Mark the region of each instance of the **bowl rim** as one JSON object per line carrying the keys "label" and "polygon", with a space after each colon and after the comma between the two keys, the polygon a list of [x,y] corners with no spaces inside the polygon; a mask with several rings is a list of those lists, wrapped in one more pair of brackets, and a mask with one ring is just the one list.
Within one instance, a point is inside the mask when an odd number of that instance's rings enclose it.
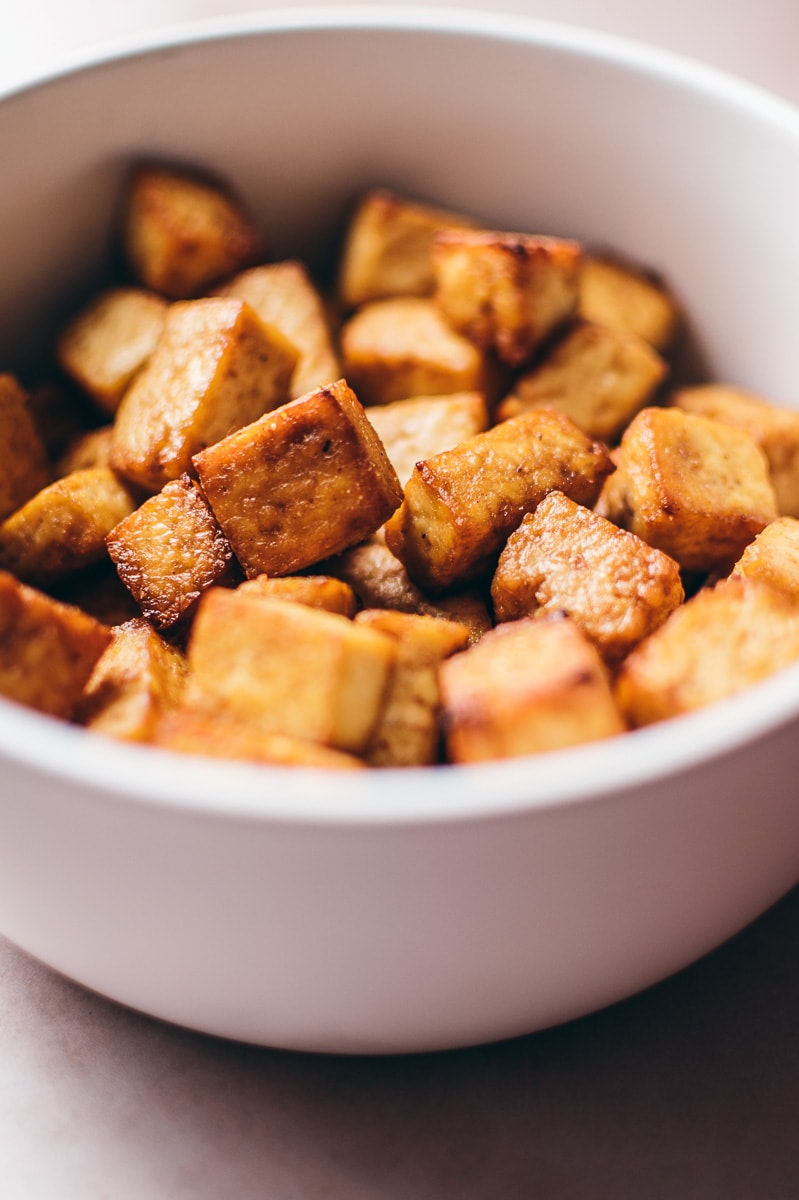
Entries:
{"label": "bowl rim", "polygon": [[[0,698],[0,759],[27,770],[45,786],[61,780],[104,802],[133,803],[227,819],[279,822],[331,828],[398,826],[494,819],[530,812],[553,812],[671,780],[777,731],[799,716],[799,667],[798,663],[735,696],[694,713],[601,741],[533,756],[471,765],[333,772],[328,770],[270,766],[171,753],[148,746],[120,743]],[[617,70],[646,75],[741,111],[789,135],[799,147],[799,107],[719,68],[635,39],[537,18],[469,9],[362,4],[288,8],[182,22],[93,47],[33,78],[0,90],[0,105],[73,76],[171,50],[188,50],[205,43],[309,32],[419,32],[529,43],[553,52],[599,61]]]}

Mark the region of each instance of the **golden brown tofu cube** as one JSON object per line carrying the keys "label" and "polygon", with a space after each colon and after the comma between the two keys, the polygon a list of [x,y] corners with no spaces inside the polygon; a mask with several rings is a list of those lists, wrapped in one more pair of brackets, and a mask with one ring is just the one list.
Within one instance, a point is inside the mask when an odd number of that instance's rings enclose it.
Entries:
{"label": "golden brown tofu cube", "polygon": [[110,469],[101,467],[77,471],[45,487],[0,525],[0,565],[27,582],[43,586],[63,579],[72,573],[106,558],[105,537],[112,529],[135,509],[138,500],[128,486]]}
{"label": "golden brown tofu cube", "polygon": [[433,237],[441,228],[466,226],[474,223],[470,218],[450,211],[401,197],[385,189],[374,189],[363,197],[349,225],[340,263],[338,293],[344,306],[353,308],[372,301],[397,296],[425,296],[431,294],[434,286],[431,253]]}
{"label": "golden brown tofu cube", "polygon": [[113,441],[113,426],[108,425],[100,428],[87,431],[76,435],[68,444],[55,465],[54,474],[58,479],[75,471],[109,466]]}
{"label": "golden brown tofu cube", "polygon": [[124,200],[123,241],[128,263],[134,277],[141,285],[170,299],[189,299],[197,296],[218,280],[258,261],[263,255],[263,244],[259,233],[240,202],[224,184],[194,174],[155,165],[142,165],[132,176]]}
{"label": "golden brown tofu cube", "polygon": [[759,396],[724,384],[709,384],[681,389],[674,394],[672,401],[680,409],[718,420],[743,430],[753,437],[766,455],[780,514],[799,517],[799,411],[776,406]]}
{"label": "golden brown tofu cube", "polygon": [[547,237],[482,230],[446,230],[436,235],[433,247],[433,264],[436,283],[435,300],[452,327],[484,350],[492,350],[513,369],[522,366],[545,340],[574,316],[579,303],[582,250],[576,242]]}
{"label": "golden brown tofu cube", "polygon": [[398,506],[402,498],[401,488],[383,447],[355,395],[342,379],[288,404],[196,456],[193,460],[209,503],[247,576],[293,574],[362,540],[377,529]]}
{"label": "golden brown tofu cube", "polygon": [[50,465],[47,450],[29,406],[27,393],[11,374],[0,374],[0,520],[6,518],[50,481]]}
{"label": "golden brown tofu cube", "polygon": [[497,413],[498,419],[505,419],[532,408],[546,407],[565,413],[589,436],[610,443],[615,442],[634,415],[651,401],[667,370],[665,361],[647,342],[633,334],[626,334],[586,321],[575,322],[540,363],[517,380],[511,393],[500,403]]}
{"label": "golden brown tofu cube", "polygon": [[145,617],[159,629],[170,628],[191,615],[199,598],[207,589],[229,577],[232,560],[232,550],[200,491],[187,475],[164,486],[161,492],[147,500],[109,532],[106,541],[108,552],[117,569],[119,577],[136,601]]}
{"label": "golden brown tofu cube", "polygon": [[621,733],[626,728],[612,697],[608,674],[595,648],[566,616],[549,616],[540,620],[523,619],[498,626],[467,650],[446,660],[441,667],[440,676],[447,755],[451,762],[464,763],[521,756],[555,750]]}
{"label": "golden brown tofu cube", "polygon": [[151,739],[152,743],[164,749],[185,754],[255,762],[268,765],[335,770],[365,769],[365,762],[354,755],[298,737],[263,732],[225,716],[179,708],[166,714]]}
{"label": "golden brown tofu cube", "polygon": [[63,604],[22,583],[9,573],[0,570],[0,695],[56,717],[71,719],[80,696],[96,662],[111,640],[111,630],[77,608]]}
{"label": "golden brown tofu cube", "polygon": [[357,754],[365,749],[380,714],[396,655],[395,642],[340,615],[253,594],[217,588],[203,596],[193,625],[188,654],[190,671],[185,707],[225,715],[261,731],[306,739]]}
{"label": "golden brown tofu cube", "polygon": [[126,393],[116,415],[112,455],[114,468],[140,486],[153,492],[190,469],[192,456],[286,401],[297,351],[277,331],[263,325],[247,302],[231,297],[214,297],[172,304],[168,310],[164,331],[152,356]]}
{"label": "golden brown tofu cube", "polygon": [[177,705],[182,693],[186,677],[186,662],[180,651],[165,641],[144,618],[139,617],[115,628],[112,640],[96,664],[78,705],[77,720],[93,731],[114,738],[131,741],[149,741],[165,712]]}
{"label": "golden brown tofu cube", "polygon": [[673,559],[558,492],[550,493],[532,513],[527,515],[503,548],[490,590],[498,622],[558,611],[567,613],[597,647],[608,665],[616,665],[637,643],[656,629],[685,598],[678,565]]}
{"label": "golden brown tofu cube", "polygon": [[579,312],[587,319],[602,325],[641,337],[661,353],[667,352],[674,343],[680,324],[680,313],[678,305],[667,289],[660,281],[637,266],[607,257],[585,255],[581,279]]}
{"label": "golden brown tofu cube", "polygon": [[799,519],[785,515],[767,525],[747,547],[733,569],[733,575],[756,579],[771,585],[794,599],[799,601]]}
{"label": "golden brown tofu cube", "polygon": [[485,430],[489,424],[489,414],[485,398],[481,392],[467,391],[450,395],[420,396],[370,408],[366,414],[379,435],[403,487],[410,478],[417,462],[454,447],[467,438]]}
{"label": "golden brown tofu cube", "polygon": [[508,420],[416,466],[399,509],[385,526],[387,547],[404,563],[412,579],[423,588],[436,592],[477,578],[495,567],[500,552],[510,534],[550,491],[561,490],[579,503],[593,505],[611,465],[606,447],[587,438],[567,416],[541,409]]}
{"label": "golden brown tofu cube", "polygon": [[356,623],[385,634],[396,642],[397,657],[382,712],[365,754],[366,762],[373,767],[405,767],[430,765],[437,761],[439,749],[440,690],[438,676],[440,664],[452,654],[465,648],[469,641],[469,630],[465,625],[428,616],[372,609],[360,612],[355,619]]}
{"label": "golden brown tofu cube", "polygon": [[371,303],[358,310],[343,326],[341,332],[342,369],[345,377],[364,405],[379,405],[420,395],[447,394],[460,391],[481,391],[492,401],[499,387],[497,370],[483,352],[453,329],[432,300],[415,298],[395,298]]}
{"label": "golden brown tofu cube", "polygon": [[126,388],[151,355],[162,332],[168,305],[164,299],[152,292],[137,288],[114,288],[104,292],[70,322],[58,339],[56,350],[59,363],[67,375],[107,414],[115,414]]}
{"label": "golden brown tofu cube", "polygon": [[633,725],[640,726],[693,711],[735,694],[799,659],[799,608],[793,599],[758,579],[732,577],[697,593],[671,615],[662,627],[636,647],[621,666],[616,685],[617,701]]}
{"label": "golden brown tofu cube", "polygon": [[303,264],[297,261],[290,260],[253,267],[237,275],[219,289],[219,294],[237,297],[247,301],[264,323],[277,329],[297,349],[298,357],[289,388],[289,399],[298,398],[309,391],[337,380],[343,372],[334,344],[323,301]]}
{"label": "golden brown tofu cube", "polygon": [[343,580],[329,575],[305,575],[274,577],[261,575],[240,584],[238,590],[247,593],[252,592],[269,598],[293,602],[335,613],[350,619],[354,617],[359,607],[358,599],[352,587]]}

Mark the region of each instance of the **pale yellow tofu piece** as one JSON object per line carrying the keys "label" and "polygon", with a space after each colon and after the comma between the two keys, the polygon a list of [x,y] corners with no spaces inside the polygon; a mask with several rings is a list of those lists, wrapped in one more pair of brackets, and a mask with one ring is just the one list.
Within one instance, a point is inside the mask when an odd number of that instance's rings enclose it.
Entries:
{"label": "pale yellow tofu piece", "polygon": [[140,486],[153,492],[190,469],[192,456],[288,400],[290,380],[296,363],[296,349],[277,331],[264,325],[246,302],[232,297],[212,297],[170,305],[163,333],[149,361],[127,390],[115,418],[112,460],[114,468]]}
{"label": "pale yellow tofu piece", "polygon": [[500,385],[497,369],[477,346],[454,330],[431,299],[400,297],[363,305],[342,327],[340,339],[343,374],[365,406],[385,404],[421,395],[448,394],[461,391],[482,391],[491,403]]}
{"label": "pale yellow tofu piece", "polygon": [[226,715],[259,731],[306,739],[357,754],[365,750],[382,709],[396,655],[394,640],[341,616],[302,605],[235,590],[216,588],[206,593],[200,603],[192,629],[188,652],[190,673],[184,705],[190,709]]}
{"label": "pale yellow tofu piece", "polygon": [[138,499],[127,485],[109,468],[99,467],[76,471],[46,486],[0,525],[0,565],[27,582],[43,586],[62,580],[72,573],[106,559],[105,537],[110,531],[136,508]]}
{"label": "pale yellow tofu piece", "polygon": [[701,573],[727,569],[756,535],[777,515],[776,501],[764,453],[747,433],[717,421],[677,409],[646,408],[633,419],[622,437],[617,469],[602,500],[609,519],[676,559],[684,569]]}
{"label": "pale yellow tofu piece", "polygon": [[187,475],[166,485],[158,494],[148,499],[110,531],[106,539],[107,550],[116,567],[120,579],[137,603],[143,615],[159,629],[168,629],[191,616],[201,595],[210,587],[227,579],[232,571],[232,550],[201,492]]}
{"label": "pale yellow tofu piece", "polygon": [[76,720],[94,732],[122,740],[140,742],[149,741],[164,714],[178,704],[184,687],[187,671],[184,655],[159,635],[145,619],[140,617],[114,628],[112,640],[96,664],[79,703]]}
{"label": "pale yellow tofu piece", "polygon": [[439,669],[447,756],[452,763],[465,763],[530,755],[592,741],[624,732],[626,726],[614,702],[607,672],[595,647],[567,616],[548,616],[540,620],[524,619],[499,625],[469,649],[446,660]]}
{"label": "pale yellow tofu piece", "polygon": [[345,307],[353,308],[372,301],[397,296],[425,296],[431,294],[434,286],[431,253],[433,237],[442,228],[475,224],[469,217],[448,210],[404,198],[385,189],[373,189],[362,198],[349,224],[339,267],[338,294]]}
{"label": "pale yellow tofu piece", "polygon": [[799,519],[785,515],[768,524],[747,547],[733,569],[732,575],[760,580],[785,593],[794,599],[799,601]]}
{"label": "pale yellow tofu piece", "polygon": [[134,279],[144,287],[171,299],[189,299],[199,295],[215,282],[260,260],[264,252],[261,236],[241,202],[225,184],[199,175],[153,164],[144,164],[133,173],[124,197],[122,231],[125,254]]}
{"label": "pale yellow tofu piece", "polygon": [[168,712],[161,721],[151,739],[152,744],[169,751],[192,755],[255,762],[268,765],[333,770],[363,770],[366,764],[359,757],[302,738],[263,732],[225,716],[180,708]]}
{"label": "pale yellow tofu piece", "polygon": [[448,395],[420,396],[370,408],[366,413],[379,436],[403,486],[409,481],[417,462],[454,447],[467,438],[487,429],[490,423],[488,409],[484,395],[480,392],[468,391]]}
{"label": "pale yellow tofu piece", "polygon": [[708,384],[677,390],[671,400],[680,409],[715,419],[741,429],[753,437],[766,455],[780,514],[799,517],[799,411],[774,405],[758,395],[724,384]]}
{"label": "pale yellow tofu piece", "polygon": [[636,265],[603,256],[585,255],[581,278],[579,312],[587,319],[608,327],[643,338],[661,353],[667,352],[673,345],[681,323],[681,315],[678,303],[662,283]]}
{"label": "pale yellow tofu piece", "polygon": [[549,492],[559,489],[581,504],[593,505],[611,465],[606,446],[587,438],[568,417],[542,408],[509,420],[417,465],[406,489],[402,505],[386,524],[385,535],[388,548],[403,562],[413,580],[424,589],[436,592],[473,580],[495,569],[498,556],[509,535]]}
{"label": "pale yellow tofu piece", "polygon": [[298,355],[289,390],[289,399],[298,398],[309,391],[341,378],[342,371],[323,300],[302,263],[293,259],[254,267],[238,274],[219,289],[219,294],[238,297],[248,302],[262,321],[278,330],[296,347]]}
{"label": "pale yellow tofu piece", "polygon": [[557,491],[542,500],[534,512],[526,515],[518,529],[510,536],[500,556],[490,590],[498,622],[555,612],[566,612],[597,647],[605,662],[614,667],[638,642],[655,630],[684,599],[684,591],[677,562]]}
{"label": "pale yellow tofu piece", "polygon": [[633,725],[641,726],[690,712],[738,693],[799,659],[799,608],[794,599],[759,579],[735,576],[698,592],[670,616],[663,626],[635,648],[622,665],[615,684],[617,701]]}
{"label": "pale yellow tofu piece", "polygon": [[99,467],[109,467],[113,440],[113,425],[107,425],[76,435],[68,444],[54,466],[54,474],[58,479],[75,471]]}
{"label": "pale yellow tofu piece", "polygon": [[66,326],[57,341],[56,354],[58,362],[67,375],[107,414],[114,415],[127,387],[152,354],[163,329],[168,305],[164,298],[144,289],[128,287],[111,288],[99,295]]}
{"label": "pale yellow tofu piece", "polygon": [[56,717],[71,720],[79,698],[95,664],[111,640],[111,630],[77,608],[62,603],[22,583],[11,574],[0,570],[0,695]]}
{"label": "pale yellow tofu piece", "polygon": [[287,404],[194,457],[194,463],[207,499],[247,576],[294,574],[361,541],[379,527],[401,502],[402,493],[397,476],[361,404],[343,379]]}
{"label": "pale yellow tofu piece", "polygon": [[0,374],[0,520],[4,519],[21,506],[50,481],[51,471],[47,449],[28,403],[28,394],[12,374]]}
{"label": "pale yellow tofu piece", "polygon": [[396,642],[397,657],[382,712],[365,753],[366,762],[373,767],[403,767],[432,765],[438,760],[440,735],[439,718],[441,700],[438,676],[440,664],[452,654],[464,649],[469,644],[469,629],[462,624],[433,617],[371,608],[356,614],[355,623],[383,633]]}
{"label": "pale yellow tofu piece", "polygon": [[522,366],[544,342],[576,314],[579,302],[582,249],[575,241],[527,234],[465,229],[441,231],[433,240],[433,266],[436,279],[434,299],[453,328],[484,350],[492,350],[513,369]]}
{"label": "pale yellow tofu piece", "polygon": [[532,408],[547,407],[565,413],[589,436],[610,443],[617,441],[624,428],[640,409],[650,403],[667,373],[666,362],[647,342],[633,334],[626,334],[588,321],[576,321],[534,368],[517,379],[511,392],[499,405],[496,416],[503,420]]}
{"label": "pale yellow tofu piece", "polygon": [[240,584],[238,590],[247,593],[251,592],[269,598],[293,602],[335,613],[350,619],[354,617],[359,607],[358,599],[352,587],[343,580],[330,575],[305,575],[274,577],[265,575],[259,575]]}

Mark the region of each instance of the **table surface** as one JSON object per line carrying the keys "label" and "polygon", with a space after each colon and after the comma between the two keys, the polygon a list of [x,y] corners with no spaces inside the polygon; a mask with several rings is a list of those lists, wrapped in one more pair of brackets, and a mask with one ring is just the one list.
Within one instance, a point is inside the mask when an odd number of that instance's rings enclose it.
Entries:
{"label": "table surface", "polygon": [[[181,1031],[112,1004],[64,979],[0,938],[0,1200],[372,1200],[633,1200],[795,1200],[799,1193],[795,1116],[799,1103],[799,889],[716,953],[642,995],[570,1025],[497,1045],[435,1055],[368,1059],[316,1057],[238,1045]],[[799,103],[799,6],[792,0],[676,0],[664,7],[628,0],[506,0],[503,8],[632,34],[707,59]],[[135,5],[98,5],[88,0],[58,6],[39,0],[5,15],[0,50],[0,87],[22,81],[88,46],[185,17],[223,13],[225,0],[141,0]]]}

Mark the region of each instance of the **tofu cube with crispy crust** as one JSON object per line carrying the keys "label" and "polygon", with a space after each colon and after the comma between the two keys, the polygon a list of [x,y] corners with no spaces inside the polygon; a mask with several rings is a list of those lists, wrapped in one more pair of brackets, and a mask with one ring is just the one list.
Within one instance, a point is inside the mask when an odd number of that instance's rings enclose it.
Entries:
{"label": "tofu cube with crispy crust", "polygon": [[108,467],[97,467],[73,472],[45,487],[0,525],[0,565],[27,582],[41,586],[49,585],[64,579],[74,572],[106,559],[105,537],[118,523],[135,510],[138,499],[128,486]]}
{"label": "tofu cube with crispy crust", "polygon": [[751,540],[777,515],[776,501],[764,453],[747,433],[708,418],[676,409],[645,408],[633,419],[622,437],[617,469],[602,500],[608,518],[676,559],[684,569],[701,573],[728,569]]}
{"label": "tofu cube with crispy crust", "polygon": [[454,447],[467,438],[485,430],[489,424],[489,415],[485,397],[481,392],[468,391],[446,395],[414,397],[369,409],[367,415],[378,434],[403,486],[410,478],[417,462]]}
{"label": "tofu cube with crispy crust", "polygon": [[275,576],[259,575],[240,584],[238,590],[246,594],[251,592],[269,598],[293,602],[335,613],[350,618],[354,617],[359,607],[358,599],[352,587],[343,580],[330,575],[317,575]]}
{"label": "tofu cube with crispy crust", "polygon": [[439,669],[447,758],[456,764],[539,754],[622,733],[626,727],[612,696],[608,674],[596,649],[568,617],[552,615],[540,620],[524,619],[497,626],[469,649],[446,660]]}
{"label": "tofu cube with crispy crust", "polygon": [[799,660],[799,607],[794,599],[759,579],[734,576],[693,595],[654,633],[635,648],[621,666],[616,683],[617,701],[634,726],[641,726],[696,710],[735,694]]}
{"label": "tofu cube with crispy crust", "polygon": [[599,650],[605,662],[615,667],[639,641],[655,630],[685,598],[678,565],[673,559],[558,492],[552,492],[526,517],[504,546],[490,589],[497,621],[506,621],[558,611],[567,613]]}
{"label": "tofu cube with crispy crust", "polygon": [[343,379],[287,404],[194,457],[194,464],[208,500],[247,576],[293,574],[364,539],[378,528],[401,502],[402,493],[397,476],[359,401]]}
{"label": "tofu cube with crispy crust", "polygon": [[295,399],[316,388],[337,380],[342,372],[323,301],[303,264],[298,261],[290,260],[257,266],[240,273],[218,289],[218,294],[237,297],[248,302],[262,321],[282,333],[297,349],[298,358],[291,380],[288,398]]}
{"label": "tofu cube with crispy crust", "polygon": [[404,563],[412,579],[421,587],[436,592],[473,580],[496,567],[497,558],[509,535],[549,492],[559,489],[581,504],[593,504],[612,465],[605,446],[586,437],[568,417],[542,408],[508,420],[417,465],[405,490],[403,504],[385,525],[387,547]]}
{"label": "tofu cube with crispy crust", "polygon": [[626,334],[588,321],[576,321],[534,368],[516,380],[512,390],[498,407],[497,418],[505,419],[532,408],[546,407],[565,413],[589,436],[610,443],[616,442],[622,431],[639,410],[649,404],[667,372],[666,362],[647,342],[633,334]]}
{"label": "tofu cube with crispy crust", "polygon": [[0,374],[0,521],[10,515],[50,481],[51,471],[48,452],[28,402],[28,393],[11,374]]}
{"label": "tofu cube with crispy crust", "polygon": [[438,759],[440,692],[438,677],[440,664],[452,654],[464,649],[469,641],[469,629],[463,624],[430,616],[372,609],[357,613],[355,623],[383,633],[396,642],[397,657],[382,712],[365,753],[367,764],[377,767],[403,767],[431,765]]}
{"label": "tofu cube with crispy crust", "polygon": [[500,387],[498,370],[481,349],[455,331],[432,300],[423,298],[401,297],[376,302],[363,306],[343,325],[340,338],[343,374],[365,406],[380,405],[420,395],[448,394],[460,391],[484,392],[491,403]]}
{"label": "tofu cube with crispy crust", "polygon": [[712,418],[741,429],[750,434],[766,454],[780,514],[799,517],[799,411],[778,406],[753,393],[723,384],[707,384],[694,387],[683,388],[674,393],[671,401],[682,410]]}
{"label": "tofu cube with crispy crust", "polygon": [[59,364],[67,375],[107,414],[114,415],[129,384],[151,355],[163,329],[168,305],[166,300],[152,292],[137,288],[121,287],[107,290],[97,297],[68,324],[57,340],[56,353]]}
{"label": "tofu cube with crispy crust", "polygon": [[239,199],[233,195],[227,185],[199,174],[151,164],[143,164],[132,173],[124,196],[122,237],[127,260],[134,279],[144,287],[173,300],[195,298],[218,280],[260,260],[264,252],[261,236]]}
{"label": "tofu cube with crispy crust", "polygon": [[398,296],[425,296],[431,294],[434,286],[431,253],[433,237],[441,228],[473,225],[471,218],[434,206],[407,199],[385,189],[373,189],[362,198],[349,222],[339,267],[338,294],[345,308],[354,308],[371,301]]}
{"label": "tofu cube with crispy crust", "polygon": [[641,337],[661,353],[665,353],[672,348],[679,330],[681,316],[679,306],[664,284],[635,265],[608,256],[585,255],[581,277],[579,311],[582,316],[601,325]]}
{"label": "tofu cube with crispy crust", "polygon": [[120,579],[136,601],[143,615],[159,629],[168,629],[191,616],[201,595],[213,585],[224,581],[231,575],[232,551],[202,493],[188,475],[167,484],[157,495],[148,499],[109,532],[106,541],[108,552],[115,565]]}
{"label": "tofu cube with crispy crust", "polygon": [[190,469],[192,456],[286,401],[297,356],[294,347],[275,329],[265,326],[246,302],[233,297],[214,297],[172,304],[168,311],[163,333],[149,361],[127,390],[115,419],[111,464],[123,475],[152,493]]}
{"label": "tofu cube with crispy crust", "polygon": [[97,733],[127,741],[149,741],[164,713],[178,704],[185,683],[186,665],[183,654],[159,635],[145,619],[139,617],[114,628],[112,640],[96,664],[79,703],[77,714],[79,722]]}
{"label": "tofu cube with crispy crust", "polygon": [[217,588],[203,596],[192,629],[188,651],[190,673],[184,707],[202,712],[217,713],[264,732],[303,738],[354,753],[365,750],[380,714],[397,653],[393,639],[336,614],[285,601],[273,600],[256,594]]}
{"label": "tofu cube with crispy crust", "polygon": [[746,548],[733,569],[732,575],[760,580],[785,593],[794,599],[799,601],[799,518],[784,516],[768,524]]}
{"label": "tofu cube with crispy crust", "polygon": [[79,609],[62,603],[22,583],[12,575],[0,569],[0,695],[56,717],[71,720],[84,687],[97,661],[111,640],[111,630]]}
{"label": "tofu cube with crispy crust", "polygon": [[502,362],[515,369],[528,361],[538,347],[575,315],[579,303],[582,250],[576,242],[534,235],[466,229],[441,231],[433,241],[433,265],[436,283],[434,299],[453,328],[485,351],[494,350]]}
{"label": "tofu cube with crispy crust", "polygon": [[273,765],[332,770],[363,770],[366,764],[358,757],[304,738],[264,732],[223,715],[179,708],[167,712],[157,727],[151,739],[152,744],[172,752]]}

